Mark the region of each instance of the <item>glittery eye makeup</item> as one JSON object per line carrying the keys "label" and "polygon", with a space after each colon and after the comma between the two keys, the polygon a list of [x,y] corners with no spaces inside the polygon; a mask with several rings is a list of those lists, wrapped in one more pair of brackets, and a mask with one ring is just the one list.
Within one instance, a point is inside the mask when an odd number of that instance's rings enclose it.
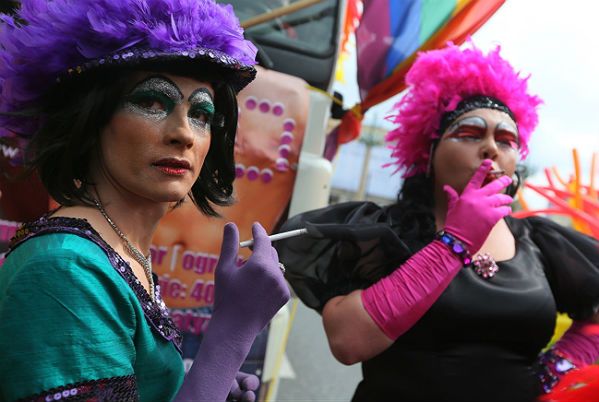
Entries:
{"label": "glittery eye makeup", "polygon": [[195,127],[206,131],[210,126],[214,118],[215,113],[215,109],[212,96],[206,88],[201,88],[194,91],[189,97],[190,107],[188,114],[190,119],[191,124]]}
{"label": "glittery eye makeup", "polygon": [[497,124],[495,131],[495,138],[496,142],[503,146],[509,147],[511,149],[518,150],[520,146],[519,143],[519,139],[517,129],[514,125],[506,122],[501,122]]}
{"label": "glittery eye makeup", "polygon": [[[457,121],[450,125],[445,134],[443,140],[458,142],[467,141],[477,141],[481,140],[485,137],[488,127],[486,120],[478,116],[470,116]],[[517,129],[514,124],[506,121],[501,121],[495,126],[494,133],[494,137],[495,141],[500,147],[515,150],[519,150],[519,142]]]}
{"label": "glittery eye makeup", "polygon": [[124,98],[123,108],[128,111],[142,116],[152,120],[159,121],[165,119],[172,111],[176,105],[181,103],[183,99],[183,95],[177,86],[167,78],[162,76],[153,76],[146,79],[134,87],[134,89]]}
{"label": "glittery eye makeup", "polygon": [[200,102],[206,102],[213,103],[213,99],[212,96],[208,90],[209,89],[203,88],[199,88],[194,91],[189,97],[189,102],[193,104],[193,103]]}
{"label": "glittery eye makeup", "polygon": [[483,118],[476,116],[471,116],[455,121],[447,130],[445,136],[446,140],[458,141],[470,139],[478,139],[484,134],[487,129],[487,123]]}
{"label": "glittery eye makeup", "polygon": [[[137,84],[129,94],[125,96],[123,103],[123,110],[153,121],[158,122],[166,120],[177,106],[183,104],[184,97],[178,86],[167,77],[159,75],[149,77]],[[207,87],[200,87],[192,92],[188,99],[189,105],[187,112],[187,118],[191,127],[203,135],[210,134],[210,128],[215,116],[215,108],[212,95]]]}

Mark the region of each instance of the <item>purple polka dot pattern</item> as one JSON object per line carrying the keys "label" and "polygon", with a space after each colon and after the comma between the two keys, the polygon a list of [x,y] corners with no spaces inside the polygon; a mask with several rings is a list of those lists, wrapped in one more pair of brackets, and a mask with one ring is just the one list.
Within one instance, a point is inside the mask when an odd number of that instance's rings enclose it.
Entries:
{"label": "purple polka dot pattern", "polygon": [[248,180],[252,181],[256,180],[259,176],[259,170],[258,168],[254,166],[250,166],[246,171],[246,176],[248,179]]}
{"label": "purple polka dot pattern", "polygon": [[273,176],[273,171],[270,169],[267,168],[262,170],[260,175],[262,182],[267,183],[268,183],[272,180]]}
{"label": "purple polka dot pattern", "polygon": [[277,171],[281,172],[285,172],[289,170],[289,163],[287,159],[283,158],[277,158],[276,165],[275,164]]}
{"label": "purple polka dot pattern", "polygon": [[[288,159],[291,154],[291,145],[294,140],[294,131],[296,128],[296,121],[292,118],[285,118],[282,123],[282,131],[279,139],[278,156],[275,163],[274,170],[267,168],[261,169],[256,166],[251,166],[247,167],[241,163],[237,163],[235,167],[236,179],[246,178],[251,181],[255,181],[259,178],[262,183],[268,184],[273,180],[275,172],[283,173],[292,170],[297,170],[297,163],[290,164]],[[280,102],[273,103],[268,99],[259,99],[253,96],[249,96],[245,99],[244,106],[249,111],[258,111],[262,113],[272,113],[274,116],[281,117],[285,114],[286,109],[284,104]]]}
{"label": "purple polka dot pattern", "polygon": [[290,153],[290,146],[286,144],[281,144],[278,149],[280,157],[284,158],[288,158],[288,157]]}
{"label": "purple polka dot pattern", "polygon": [[260,102],[259,106],[259,110],[263,113],[267,113],[270,111],[271,107],[270,101],[266,100],[264,100]]}
{"label": "purple polka dot pattern", "polygon": [[254,97],[251,96],[247,98],[245,102],[245,107],[249,110],[253,110],[256,108],[257,104],[257,99]]}
{"label": "purple polka dot pattern", "polygon": [[281,103],[277,103],[273,105],[272,112],[275,116],[281,116],[284,112],[284,105]]}
{"label": "purple polka dot pattern", "polygon": [[245,172],[245,166],[242,164],[237,163],[235,167],[235,172],[236,178],[241,178],[244,176]]}
{"label": "purple polka dot pattern", "polygon": [[294,137],[292,133],[287,131],[284,131],[281,135],[281,136],[280,140],[281,144],[289,144],[292,142],[293,142]]}
{"label": "purple polka dot pattern", "polygon": [[296,123],[294,119],[289,118],[285,120],[283,124],[283,127],[285,131],[293,131],[295,128]]}

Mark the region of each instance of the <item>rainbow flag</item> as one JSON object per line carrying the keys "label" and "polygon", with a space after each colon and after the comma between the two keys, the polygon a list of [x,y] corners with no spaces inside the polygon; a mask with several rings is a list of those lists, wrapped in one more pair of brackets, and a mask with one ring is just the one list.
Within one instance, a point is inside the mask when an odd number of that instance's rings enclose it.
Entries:
{"label": "rainbow flag", "polygon": [[363,13],[360,25],[356,31],[357,57],[359,61],[358,72],[358,81],[361,91],[366,94],[373,86],[392,75],[396,67],[418,50],[430,37],[447,23],[460,9],[467,2],[454,0],[363,0]]}
{"label": "rainbow flag", "polygon": [[459,44],[486,22],[505,0],[363,0],[363,14],[356,32],[358,79],[362,100],[365,100],[372,90],[385,86],[391,86],[394,91],[393,95],[404,89],[403,78],[418,51],[443,47],[448,40]]}
{"label": "rainbow flag", "polygon": [[357,138],[363,114],[371,107],[384,101],[405,89],[404,78],[418,51],[440,48],[450,41],[460,45],[492,16],[506,0],[363,0],[362,16],[356,32],[358,84],[362,101],[351,109],[345,116],[337,133],[337,144],[341,144]]}

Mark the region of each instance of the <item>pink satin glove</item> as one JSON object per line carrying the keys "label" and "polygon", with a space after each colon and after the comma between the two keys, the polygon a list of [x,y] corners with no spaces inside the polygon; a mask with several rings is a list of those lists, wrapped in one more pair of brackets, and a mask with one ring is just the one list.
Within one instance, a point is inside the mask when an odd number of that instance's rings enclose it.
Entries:
{"label": "pink satin glove", "polygon": [[[377,325],[390,339],[394,340],[410,329],[433,305],[463,266],[463,261],[439,240],[435,240],[415,254],[391,274],[362,291],[361,296],[363,307]],[[479,250],[491,230],[498,220],[510,213],[511,209],[506,205],[512,202],[512,197],[498,193],[512,182],[510,178],[502,177],[481,188],[483,182],[493,163],[486,159],[477,170],[460,196],[449,185],[444,188],[449,197],[445,231],[459,238],[469,249],[472,254]]]}
{"label": "pink satin glove", "polygon": [[514,200],[508,195],[499,193],[513,182],[510,177],[503,176],[482,187],[482,185],[492,166],[492,161],[487,159],[478,168],[459,197],[452,187],[445,185],[444,190],[448,197],[448,206],[444,230],[458,238],[468,247],[468,251],[472,254],[476,253],[482,246],[491,230],[498,221],[511,213],[510,205]]}
{"label": "pink satin glove", "polygon": [[462,261],[441,242],[436,240],[417,252],[391,274],[375,283],[362,291],[361,296],[362,304],[365,310],[385,335],[390,339],[395,340],[410,329],[431,307],[463,266]]}

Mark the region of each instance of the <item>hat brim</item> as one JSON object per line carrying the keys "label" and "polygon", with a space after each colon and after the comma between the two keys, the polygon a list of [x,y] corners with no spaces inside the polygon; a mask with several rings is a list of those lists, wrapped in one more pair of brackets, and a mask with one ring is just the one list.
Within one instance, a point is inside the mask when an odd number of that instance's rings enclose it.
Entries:
{"label": "hat brim", "polygon": [[103,68],[112,68],[120,66],[129,67],[159,62],[178,62],[204,64],[208,63],[220,69],[223,74],[224,80],[232,86],[237,94],[250,83],[256,77],[256,70],[254,66],[241,63],[240,61],[220,51],[200,47],[190,50],[164,50],[160,51],[144,49],[128,49],[120,52],[116,52],[108,56],[87,61],[81,65],[70,68],[61,76],[57,78],[58,83],[66,80],[70,77],[77,76],[91,70],[95,70]]}

